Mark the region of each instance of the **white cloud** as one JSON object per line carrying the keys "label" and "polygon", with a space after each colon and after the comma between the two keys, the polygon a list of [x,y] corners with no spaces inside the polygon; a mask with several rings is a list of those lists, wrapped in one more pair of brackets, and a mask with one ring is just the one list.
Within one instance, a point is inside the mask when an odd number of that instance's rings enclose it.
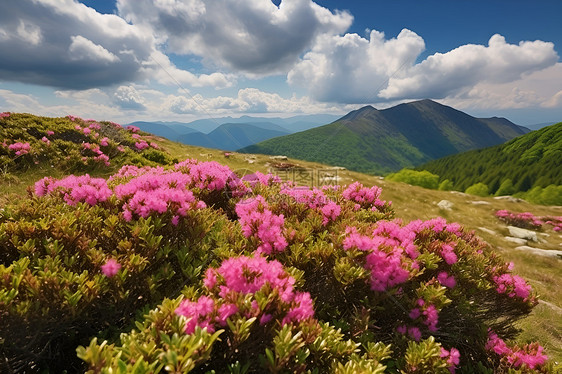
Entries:
{"label": "white cloud", "polygon": [[120,15],[137,25],[141,25],[151,28],[160,43],[166,43],[167,52],[186,55],[192,54],[202,56],[209,65],[222,66],[254,76],[269,75],[287,71],[297,60],[299,55],[310,48],[317,36],[325,33],[334,34],[344,32],[351,24],[353,18],[349,13],[341,12],[333,13],[309,0],[283,0],[278,8],[272,1],[256,0],[235,1],[229,0],[216,0],[204,2],[200,0],[168,0],[164,1],[140,0],[118,0],[117,4]]}
{"label": "white cloud", "polygon": [[177,68],[166,55],[158,51],[154,51],[150,57],[150,60],[144,64],[144,68],[150,76],[162,84],[171,85],[177,85],[181,87],[184,85],[189,85],[195,87],[202,87],[209,86],[218,89],[230,87],[235,83],[236,77],[232,74],[225,74],[217,72],[209,74],[204,74],[196,75],[188,71]]}
{"label": "white cloud", "polygon": [[313,98],[322,101],[353,103],[369,103],[375,101],[377,94],[381,89],[386,87],[389,77],[401,69],[406,62],[412,64],[418,55],[424,50],[425,46],[423,39],[410,30],[405,29],[397,37],[386,41],[383,33],[373,30],[368,40],[356,34],[326,36],[319,38],[318,42],[288,74],[288,82],[293,85],[300,86],[308,89]]}
{"label": "white cloud", "polygon": [[275,93],[265,92],[255,88],[247,88],[239,90],[236,97],[219,96],[210,98],[197,94],[192,96],[184,95],[169,95],[164,101],[161,107],[164,112],[167,111],[178,114],[208,114],[259,113],[339,113],[347,111],[349,109],[342,106],[315,102],[306,97],[298,97],[294,96],[288,99],[281,96]]}
{"label": "white cloud", "polygon": [[478,45],[464,45],[444,54],[437,53],[416,64],[416,60],[424,49],[424,40],[412,31],[405,29],[396,37],[386,41],[383,34],[372,30],[369,40],[353,34],[320,38],[313,48],[288,74],[289,84],[305,87],[316,100],[351,103],[371,103],[376,101],[430,98],[444,98],[468,93],[481,83],[502,84],[519,80],[525,76],[553,65],[558,61],[558,56],[554,50],[554,44],[542,41],[522,42],[518,45],[508,44],[501,35],[491,36],[488,46]]}
{"label": "white cloud", "polygon": [[103,63],[110,63],[119,61],[118,57],[103,47],[80,35],[71,36],[72,41],[68,50],[70,59],[74,61],[79,60],[85,60],[83,61],[91,60]]}
{"label": "white cloud", "polygon": [[117,105],[123,109],[140,110],[146,110],[145,101],[141,94],[137,91],[135,87],[131,86],[119,86],[114,95],[114,101]]}
{"label": "white cloud", "polygon": [[464,45],[444,54],[436,53],[420,63],[402,71],[390,78],[388,87],[380,92],[380,96],[384,98],[420,98],[425,97],[442,98],[472,87],[481,82],[494,83],[505,83],[520,79],[525,75],[553,65],[558,61],[558,56],[555,51],[553,43],[538,41],[523,41],[518,45],[508,44],[503,36],[496,34],[491,37],[487,46],[479,45]]}
{"label": "white cloud", "polygon": [[[95,10],[73,0],[20,0],[16,1],[0,1],[0,49],[11,53],[4,53],[0,61],[0,80],[27,83],[66,89],[86,89],[152,79],[155,74],[157,80],[162,80],[161,69],[154,66],[154,56],[158,55],[156,40],[150,30],[128,23],[118,15],[97,13]],[[166,58],[166,68],[185,83],[200,86],[211,85],[226,86],[228,79],[218,73],[200,76],[179,69]]]}
{"label": "white cloud", "polygon": [[441,101],[445,104],[460,109],[464,109],[471,108],[483,110],[539,108],[544,108],[553,109],[558,108],[562,109],[562,94],[560,91],[560,82],[562,82],[562,63],[556,63],[555,65],[539,71],[524,75],[519,79],[504,83],[495,83],[486,81],[478,83],[471,88],[456,95],[451,95]]}

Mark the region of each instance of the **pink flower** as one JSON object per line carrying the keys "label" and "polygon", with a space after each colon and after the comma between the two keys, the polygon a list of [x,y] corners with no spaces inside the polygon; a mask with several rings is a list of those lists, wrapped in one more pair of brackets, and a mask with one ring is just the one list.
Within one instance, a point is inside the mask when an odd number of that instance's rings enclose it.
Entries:
{"label": "pink flower", "polygon": [[101,266],[101,269],[105,276],[110,277],[111,277],[117,274],[117,272],[121,269],[121,265],[117,261],[112,258],[108,260],[105,264]]}
{"label": "pink flower", "polygon": [[446,287],[450,288],[454,288],[456,284],[456,282],[454,276],[452,275],[449,276],[447,272],[443,271],[439,273],[437,278],[440,283]]}
{"label": "pink flower", "polygon": [[55,132],[51,130],[47,130],[46,133],[47,137],[48,136],[54,135]]}
{"label": "pink flower", "polygon": [[409,317],[413,320],[417,319],[421,314],[421,312],[419,308],[413,308],[409,314]]}
{"label": "pink flower", "polygon": [[408,331],[409,336],[417,342],[419,342],[421,339],[422,335],[420,329],[417,327],[410,327],[409,326]]}

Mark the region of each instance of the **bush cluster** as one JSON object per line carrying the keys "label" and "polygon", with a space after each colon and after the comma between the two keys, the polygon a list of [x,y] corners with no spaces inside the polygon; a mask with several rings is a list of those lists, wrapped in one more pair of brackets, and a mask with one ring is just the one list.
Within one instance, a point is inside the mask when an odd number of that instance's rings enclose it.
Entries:
{"label": "bush cluster", "polygon": [[508,341],[516,336],[515,321],[528,313],[538,301],[530,286],[473,233],[442,218],[405,223],[395,219],[391,204],[381,199],[381,189],[354,183],[348,186],[301,187],[259,173],[241,178],[219,163],[188,160],[169,167],[126,166],[108,179],[70,176],[62,179],[47,178],[37,181],[34,194],[0,211],[0,350],[2,371],[159,372],[308,372],[312,373],[453,372],[548,372],[546,357],[538,344],[517,347]]}
{"label": "bush cluster", "polygon": [[538,217],[529,212],[516,213],[506,210],[498,210],[495,215],[506,224],[527,229],[533,229],[538,230],[542,229],[544,225],[551,225],[554,231],[562,231],[562,216],[548,216]]}
{"label": "bush cluster", "polygon": [[0,167],[6,174],[24,172],[34,168],[49,170],[55,168],[66,173],[77,173],[94,172],[98,173],[111,172],[126,164],[143,165],[170,165],[175,161],[156,144],[148,134],[142,134],[135,128],[124,129],[121,125],[107,121],[98,121],[71,116],[60,118],[39,117],[30,114],[4,113],[0,117]]}

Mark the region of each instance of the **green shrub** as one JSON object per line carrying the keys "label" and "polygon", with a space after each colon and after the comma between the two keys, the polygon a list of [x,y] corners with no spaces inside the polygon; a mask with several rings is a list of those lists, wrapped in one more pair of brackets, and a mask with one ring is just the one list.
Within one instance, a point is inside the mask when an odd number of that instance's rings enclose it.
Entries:
{"label": "green shrub", "polygon": [[439,185],[439,176],[431,173],[425,170],[421,171],[417,171],[409,169],[403,169],[398,172],[390,174],[385,178],[389,180],[406,183],[413,185],[419,186],[430,189],[437,189]]}
{"label": "green shrub", "polygon": [[511,195],[515,193],[515,189],[513,185],[512,180],[508,178],[503,181],[499,187],[495,194],[495,196],[500,196]]}
{"label": "green shrub", "polygon": [[465,193],[478,196],[484,197],[488,196],[489,192],[488,186],[485,184],[480,182],[468,187],[465,191]]}
{"label": "green shrub", "polygon": [[453,182],[447,179],[444,179],[439,185],[438,189],[442,191],[449,191],[453,190],[454,187]]}
{"label": "green shrub", "polygon": [[525,193],[517,195],[528,201],[535,204],[549,205],[553,205],[562,206],[562,186],[550,185],[544,188],[538,186],[533,188],[529,191]]}

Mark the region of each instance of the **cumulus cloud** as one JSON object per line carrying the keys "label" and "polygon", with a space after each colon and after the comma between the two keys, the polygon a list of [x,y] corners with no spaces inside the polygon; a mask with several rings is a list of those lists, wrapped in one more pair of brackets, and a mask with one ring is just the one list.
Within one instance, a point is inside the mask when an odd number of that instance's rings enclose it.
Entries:
{"label": "cumulus cloud", "polygon": [[192,96],[178,95],[169,95],[164,101],[162,108],[176,114],[205,114],[209,113],[218,114],[241,113],[304,113],[333,112],[340,113],[346,111],[341,106],[315,102],[306,97],[298,97],[294,96],[288,99],[281,96],[275,93],[265,92],[255,88],[246,88],[239,90],[236,97],[220,96],[208,98],[198,94]]}
{"label": "cumulus cloud", "polygon": [[96,61],[102,63],[110,63],[119,61],[118,57],[103,47],[80,35],[71,36],[72,41],[68,49],[70,60]]}
{"label": "cumulus cloud", "polygon": [[387,86],[388,79],[406,64],[412,64],[425,47],[423,39],[412,31],[405,29],[397,37],[386,41],[383,33],[375,30],[371,31],[369,40],[355,34],[324,36],[318,42],[288,74],[288,82],[293,85],[299,85],[307,89],[314,98],[321,101],[352,103],[367,103],[375,101],[378,92]]}
{"label": "cumulus cloud", "polygon": [[479,82],[471,88],[456,95],[451,95],[443,100],[443,103],[460,109],[471,108],[482,110],[511,109],[536,108],[544,108],[549,109],[562,108],[562,91],[560,91],[560,82],[562,82],[562,63],[558,63],[548,68],[525,75],[518,79],[508,82],[503,83],[485,82]]}
{"label": "cumulus cloud", "polygon": [[310,0],[283,0],[278,8],[272,1],[256,0],[247,0],[243,1],[221,0],[206,1],[198,0],[171,0],[163,1],[141,0],[118,0],[117,5],[120,14],[127,20],[137,25],[142,25],[152,29],[160,43],[165,43],[169,52],[186,55],[192,54],[202,56],[207,64],[225,67],[252,75],[267,75],[287,71],[297,60],[299,55],[310,48],[317,36],[325,34],[336,34],[344,32],[351,24],[353,18],[348,12],[337,12],[333,13]]}
{"label": "cumulus cloud", "polygon": [[558,61],[558,56],[554,49],[554,43],[539,41],[527,41],[521,42],[517,45],[507,43],[503,36],[496,34],[491,37],[487,46],[479,45],[464,45],[444,54],[434,54],[423,61],[390,78],[388,87],[381,91],[380,96],[386,98],[429,97],[442,98],[473,86],[480,82],[499,83],[505,83],[520,79],[525,75],[553,65]]}
{"label": "cumulus cloud", "polygon": [[114,95],[114,101],[117,105],[123,109],[138,110],[145,110],[146,108],[144,100],[140,93],[132,86],[119,86]]}
{"label": "cumulus cloud", "polygon": [[[154,56],[158,56],[156,41],[150,30],[130,24],[117,15],[97,13],[95,10],[73,0],[19,0],[0,2],[0,49],[5,52],[0,60],[0,80],[12,81],[49,86],[65,89],[83,89],[106,86],[152,78],[161,79],[161,67],[155,67]],[[184,82],[201,86],[215,83],[221,79],[228,80],[219,74],[211,77],[205,75],[201,77],[189,73],[190,79],[183,79]],[[180,78],[188,73],[174,66],[166,57],[166,67]]]}
{"label": "cumulus cloud", "polygon": [[236,76],[232,74],[227,74],[216,72],[209,74],[202,74],[196,75],[186,70],[178,69],[170,60],[166,55],[158,51],[154,51],[151,56],[149,61],[144,64],[144,68],[148,74],[162,84],[171,85],[180,85],[178,86],[189,85],[195,87],[200,87],[209,86],[218,89],[230,87],[236,82]]}
{"label": "cumulus cloud", "polygon": [[383,33],[372,31],[369,40],[354,34],[321,38],[318,42],[288,74],[288,82],[293,85],[299,85],[307,89],[314,98],[323,101],[354,103],[365,103],[388,100],[431,98],[437,99],[467,93],[481,82],[500,84],[517,80],[529,74],[546,68],[555,64],[559,60],[552,43],[540,41],[525,41],[516,45],[506,43],[505,38],[499,35],[492,36],[487,46],[481,45],[465,45],[443,54],[439,53],[430,56],[420,63],[414,63],[424,49],[424,40],[412,31],[405,29],[395,38],[386,40]]}

